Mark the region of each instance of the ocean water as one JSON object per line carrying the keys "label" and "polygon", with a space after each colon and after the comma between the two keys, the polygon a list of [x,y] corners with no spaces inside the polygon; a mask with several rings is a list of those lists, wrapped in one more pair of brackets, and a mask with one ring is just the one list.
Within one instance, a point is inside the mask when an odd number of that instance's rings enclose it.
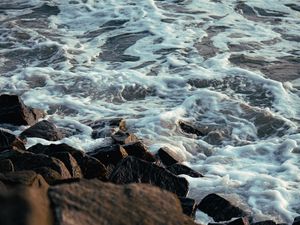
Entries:
{"label": "ocean water", "polygon": [[[300,0],[254,0],[250,1],[222,0],[73,0],[66,1],[41,0],[1,0],[0,6],[0,92],[19,94],[27,105],[44,109],[48,114],[48,118],[60,126],[77,132],[60,141],[87,151],[109,142],[108,138],[91,139],[92,130],[83,121],[106,118],[121,117],[126,119],[129,131],[138,135],[153,153],[163,146],[169,147],[187,165],[204,174],[205,178],[191,178],[186,176],[190,183],[189,196],[199,201],[208,193],[219,193],[236,200],[251,213],[255,221],[270,219],[280,222],[291,223],[294,217],[300,215],[300,134],[299,130],[300,114]],[[187,134],[180,127],[180,121],[188,122],[202,130],[203,135]],[[213,220],[198,211],[196,221],[203,223]],[[29,146],[39,142],[47,144],[45,140],[30,138],[27,144]],[[13,132],[17,134],[27,127],[21,127]]]}

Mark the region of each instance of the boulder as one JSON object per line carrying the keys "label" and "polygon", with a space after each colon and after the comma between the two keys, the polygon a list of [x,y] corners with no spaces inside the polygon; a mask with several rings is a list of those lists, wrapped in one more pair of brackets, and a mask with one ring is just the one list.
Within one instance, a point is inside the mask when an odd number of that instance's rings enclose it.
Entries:
{"label": "boulder", "polygon": [[119,131],[115,133],[111,135],[111,136],[113,140],[116,144],[128,144],[133,142],[137,142],[138,140],[137,136],[136,136],[133,134],[121,131]]}
{"label": "boulder", "polygon": [[4,95],[0,95],[0,123],[4,123],[11,124],[19,126],[20,125],[31,125],[37,122],[37,120],[45,116],[45,114],[42,110],[30,108],[30,107],[25,106],[23,102],[19,96],[3,94]]}
{"label": "boulder", "polygon": [[42,176],[33,171],[29,170],[27,171],[20,171],[4,173],[0,173],[0,181],[8,187],[12,188],[14,187],[21,186],[36,187],[40,187],[41,185],[45,186],[49,186],[48,185],[45,181]]}
{"label": "boulder", "polygon": [[195,218],[196,211],[197,207],[197,205],[194,199],[182,197],[179,197],[179,198],[184,215],[185,214],[190,217]]}
{"label": "boulder", "polygon": [[156,155],[158,156],[158,157],[165,166],[172,166],[170,165],[175,164],[179,162],[180,161],[176,159],[176,156],[173,156],[176,154],[172,154],[172,152],[169,148],[165,147],[163,147],[159,149]]}
{"label": "boulder", "polygon": [[25,150],[24,142],[17,137],[11,132],[8,130],[0,129],[0,152],[7,149],[18,149]]}
{"label": "boulder", "polygon": [[155,162],[156,160],[154,156],[149,152],[148,151],[145,145],[141,142],[133,142],[135,143],[130,143],[122,146],[125,150],[129,156],[134,156],[141,159],[151,162]]}
{"label": "boulder", "polygon": [[272,220],[264,220],[266,221],[261,221],[253,223],[250,224],[252,225],[277,225],[275,224],[277,223]]}
{"label": "boulder", "polygon": [[167,167],[167,171],[168,170],[172,173],[176,175],[180,175],[182,174],[187,175],[191,177],[203,177],[203,175],[196,171],[190,168],[189,167],[182,164],[177,163]]}
{"label": "boulder", "polygon": [[120,162],[123,158],[127,157],[128,155],[126,151],[122,146],[118,145],[112,145],[110,146],[102,147],[98,148],[91,152],[88,152],[87,154],[97,159],[106,166],[110,164],[115,165]]}
{"label": "boulder", "polygon": [[55,141],[63,139],[64,137],[63,133],[52,123],[46,120],[44,120],[35,124],[24,131],[20,134],[20,138],[35,137],[40,138],[51,141]]}
{"label": "boulder", "polygon": [[178,177],[174,175],[167,170],[163,168],[149,162],[142,160],[138,158],[129,156],[122,160],[115,168],[111,174],[109,178],[110,181],[117,184],[140,183],[149,183],[157,186],[161,188],[177,194],[179,196],[185,197],[188,192],[188,183],[186,179],[181,177]]}
{"label": "boulder", "polygon": [[106,169],[104,165],[97,159],[93,157],[88,155],[82,151],[74,148],[66,144],[55,144],[47,145],[37,144],[28,149],[28,151],[38,154],[44,154],[50,156],[57,153],[65,152],[70,154],[75,159],[79,166],[81,170],[83,177],[88,178],[86,179],[97,178],[106,179]]}
{"label": "boulder", "polygon": [[152,186],[143,184],[115,185],[111,183],[104,183],[99,180],[82,180],[77,183],[57,185],[50,188],[49,192],[49,196],[53,209],[56,225],[89,225],[102,224],[117,225],[121,224],[140,225],[191,225],[195,224],[192,220],[183,214],[179,201],[175,195],[171,193]]}
{"label": "boulder", "polygon": [[4,160],[0,160],[0,171],[1,173],[12,172],[14,171],[14,166],[11,160],[7,159],[2,159]]}
{"label": "boulder", "polygon": [[207,134],[207,132],[206,132],[199,127],[192,124],[192,123],[184,121],[182,121],[182,120],[178,122],[179,126],[183,132],[187,133],[188,134],[194,134],[198,136],[203,136]]}
{"label": "boulder", "polygon": [[300,225],[300,216],[299,216],[295,218],[292,225]]}
{"label": "boulder", "polygon": [[247,216],[247,213],[243,211],[243,210],[236,206],[231,202],[216,194],[209,194],[199,203],[198,208],[200,210],[208,215],[214,219],[214,221],[218,222],[223,221],[228,221],[236,217],[242,217]]}
{"label": "boulder", "polygon": [[229,222],[217,223],[208,223],[208,225],[249,225],[249,219],[246,217],[242,217],[237,219],[236,219]]}

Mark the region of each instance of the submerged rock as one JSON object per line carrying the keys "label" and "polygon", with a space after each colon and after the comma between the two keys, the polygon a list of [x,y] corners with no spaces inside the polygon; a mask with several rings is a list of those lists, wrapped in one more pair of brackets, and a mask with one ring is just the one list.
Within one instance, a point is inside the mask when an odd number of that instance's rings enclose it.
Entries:
{"label": "submerged rock", "polygon": [[52,205],[54,213],[55,221],[57,225],[107,224],[114,225],[124,224],[137,225],[163,225],[167,224],[174,225],[190,225],[195,224],[192,220],[183,214],[181,210],[180,204],[176,196],[168,192],[149,185],[141,184],[133,184],[121,186],[108,183],[104,183],[98,180],[83,180],[78,183],[66,184],[56,186],[50,188],[49,195]]}
{"label": "submerged rock", "polygon": [[37,122],[37,120],[45,116],[45,113],[41,110],[35,109],[25,106],[21,98],[15,95],[11,95],[3,94],[4,95],[0,95],[0,123],[6,123],[16,125],[31,125]]}
{"label": "submerged rock", "polygon": [[116,167],[111,174],[109,180],[117,184],[140,183],[149,183],[155,185],[159,187],[177,194],[179,196],[186,196],[188,191],[188,183],[186,179],[181,177],[178,177],[171,173],[167,170],[163,168],[149,162],[133,157],[129,156],[121,161]]}
{"label": "submerged rock", "polygon": [[208,215],[213,218],[215,222],[224,221],[228,221],[235,217],[239,217],[248,216],[246,215],[248,214],[238,207],[234,205],[231,202],[216,194],[209,194],[199,203],[198,208],[200,210]]}
{"label": "submerged rock", "polygon": [[31,137],[35,137],[40,138],[51,141],[55,141],[63,139],[64,137],[63,133],[52,123],[46,120],[44,120],[35,124],[21,133],[20,136],[22,138]]}

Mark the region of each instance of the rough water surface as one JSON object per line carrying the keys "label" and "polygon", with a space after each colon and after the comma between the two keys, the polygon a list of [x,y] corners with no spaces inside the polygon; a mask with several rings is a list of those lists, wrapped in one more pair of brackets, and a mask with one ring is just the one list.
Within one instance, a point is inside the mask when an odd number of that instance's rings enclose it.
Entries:
{"label": "rough water surface", "polygon": [[[92,140],[91,136],[92,130],[81,121],[112,117],[122,117],[126,119],[130,131],[143,138],[153,152],[165,145],[181,155],[188,165],[206,177],[200,178],[187,178],[191,184],[189,196],[199,200],[209,193],[219,193],[236,198],[250,210],[255,222],[272,218],[278,223],[289,223],[300,214],[300,135],[299,131],[300,111],[300,21],[299,0],[236,1],[232,0],[146,0],[142,1],[126,0],[74,0],[70,1],[40,0],[1,0],[0,6],[0,92],[20,94],[27,105],[47,110],[48,116],[60,126],[76,130],[75,135],[65,138],[61,141],[86,150],[91,150],[93,146],[105,143],[105,139]],[[197,213],[197,221],[204,223],[213,220]],[[32,137],[28,142],[29,146],[37,142],[46,142]],[[16,130],[17,135],[22,130]]]}

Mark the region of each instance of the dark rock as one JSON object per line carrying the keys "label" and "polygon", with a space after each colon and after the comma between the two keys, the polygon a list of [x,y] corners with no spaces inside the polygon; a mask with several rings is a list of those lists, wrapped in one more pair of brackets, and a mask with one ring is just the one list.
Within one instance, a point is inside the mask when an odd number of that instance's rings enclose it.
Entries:
{"label": "dark rock", "polygon": [[12,161],[8,159],[2,159],[4,160],[0,160],[0,171],[1,173],[12,172],[14,171],[14,167]]}
{"label": "dark rock", "polygon": [[195,218],[196,208],[197,210],[197,205],[194,199],[189,198],[179,197],[180,202],[182,207],[183,213],[193,218]]}
{"label": "dark rock", "polygon": [[53,141],[61,140],[64,136],[60,130],[52,123],[46,120],[44,120],[35,124],[21,133],[20,136],[22,138],[30,137],[34,137],[41,138],[46,140]]}
{"label": "dark rock", "polygon": [[0,151],[8,149],[16,149],[25,150],[24,142],[15,136],[14,134],[7,130],[0,129]]}
{"label": "dark rock", "polygon": [[126,131],[126,123],[124,119],[122,118],[111,118],[107,119],[103,119],[96,121],[88,121],[84,122],[85,124],[89,126],[93,129],[92,136],[93,139],[101,138],[105,137],[110,136],[112,135],[114,130],[117,129],[118,129],[122,131]]}
{"label": "dark rock", "polygon": [[79,166],[77,162],[71,154],[67,152],[57,152],[52,154],[51,153],[51,157],[57,158],[63,162],[70,173],[73,179],[74,178],[81,178],[83,177],[80,166]]}
{"label": "dark rock", "polygon": [[172,173],[176,175],[180,175],[183,174],[187,175],[191,177],[203,177],[203,175],[196,171],[190,168],[189,167],[182,164],[177,163],[167,167],[167,171],[168,170]]}
{"label": "dark rock", "polygon": [[113,140],[116,144],[128,144],[133,142],[137,142],[138,140],[138,138],[133,134],[121,131],[119,131],[115,133],[111,136]]}
{"label": "dark rock", "polygon": [[235,217],[240,217],[247,216],[247,214],[241,209],[235,206],[229,201],[216,194],[209,194],[199,203],[198,208],[200,210],[208,215],[213,218],[215,222],[223,221],[227,221]]}
{"label": "dark rock", "polygon": [[43,111],[25,106],[21,98],[15,95],[8,95],[4,94],[0,96],[0,123],[6,123],[16,125],[30,125],[34,124],[37,120],[45,116],[45,115]]}
{"label": "dark rock", "polygon": [[110,164],[116,165],[118,163],[124,158],[128,156],[127,152],[125,150],[122,146],[118,145],[112,145],[110,146],[109,146],[98,148],[91,152],[88,152],[87,154],[97,159],[106,166]]}
{"label": "dark rock", "polygon": [[[3,159],[9,159],[13,163],[15,171],[29,170],[33,170],[37,172],[38,173],[42,171],[41,175],[46,175],[48,176],[44,177],[48,183],[50,183],[54,181],[52,180],[59,179],[66,179],[71,178],[69,171],[67,169],[64,164],[60,160],[41,154],[34,154],[29,152],[19,151],[10,151],[0,155],[0,160]],[[48,169],[50,171],[55,171],[55,173],[49,172],[44,172]],[[50,176],[53,175],[53,177]]]}
{"label": "dark rock", "polygon": [[104,224],[117,225],[121,224],[140,225],[164,225],[168,224],[187,225],[195,225],[193,221],[182,213],[179,201],[176,196],[168,192],[149,185],[142,184],[116,185],[109,183],[104,183],[98,180],[82,180],[77,183],[59,185],[50,188],[49,193],[49,197],[53,208],[56,225]]}
{"label": "dark rock", "polygon": [[[23,173],[24,174],[13,173],[4,175],[6,180],[19,181],[17,188],[12,188],[12,185],[6,192],[0,192],[0,224],[3,225],[52,225],[53,223],[52,213],[50,210],[50,204],[47,196],[48,186],[44,179],[39,175],[27,171],[27,174]],[[25,183],[22,182],[25,180]]]}
{"label": "dark rock", "polygon": [[66,144],[55,144],[47,145],[37,144],[28,149],[28,151],[38,154],[44,154],[50,156],[55,153],[66,152],[72,155],[77,162],[81,169],[83,176],[84,177],[89,179],[99,177],[97,178],[102,178],[106,177],[106,169],[104,165],[97,159],[84,153],[84,152],[74,148]]}
{"label": "dark rock", "polygon": [[300,5],[294,4],[284,4],[287,6],[296,11],[299,11],[300,13]]}
{"label": "dark rock", "polygon": [[165,147],[158,149],[157,155],[161,161],[165,166],[169,166],[175,164],[179,162],[173,155],[171,150]]}
{"label": "dark rock", "polygon": [[41,185],[46,186],[48,186],[45,181],[43,177],[35,172],[30,170],[26,170],[28,171],[19,171],[4,173],[0,173],[0,181],[8,187],[12,188],[14,187],[21,186],[36,187],[40,187]]}
{"label": "dark rock", "polygon": [[296,217],[295,218],[292,225],[300,225],[300,216]]}
{"label": "dark rock", "polygon": [[154,156],[149,152],[148,151],[145,145],[141,142],[134,142],[136,143],[132,143],[124,145],[123,146],[123,147],[129,156],[134,156],[141,159],[151,162],[155,162],[156,160]]}
{"label": "dark rock", "polygon": [[177,194],[179,196],[186,197],[188,190],[188,183],[186,179],[181,177],[178,177],[161,167],[143,160],[137,159],[139,158],[129,156],[122,160],[116,167],[111,174],[109,180],[117,184],[140,183],[149,183]]}
{"label": "dark rock", "polygon": [[252,225],[277,225],[275,224],[277,223],[272,220],[264,220],[266,221],[261,221],[253,223],[250,224]]}
{"label": "dark rock", "polygon": [[182,131],[186,132],[184,133],[192,134],[196,134],[198,136],[203,136],[205,135],[202,130],[192,124],[188,122],[183,121],[179,121],[178,123]]}
{"label": "dark rock", "polygon": [[228,223],[227,225],[249,225],[249,221],[247,217],[242,217],[240,218],[239,218]]}

